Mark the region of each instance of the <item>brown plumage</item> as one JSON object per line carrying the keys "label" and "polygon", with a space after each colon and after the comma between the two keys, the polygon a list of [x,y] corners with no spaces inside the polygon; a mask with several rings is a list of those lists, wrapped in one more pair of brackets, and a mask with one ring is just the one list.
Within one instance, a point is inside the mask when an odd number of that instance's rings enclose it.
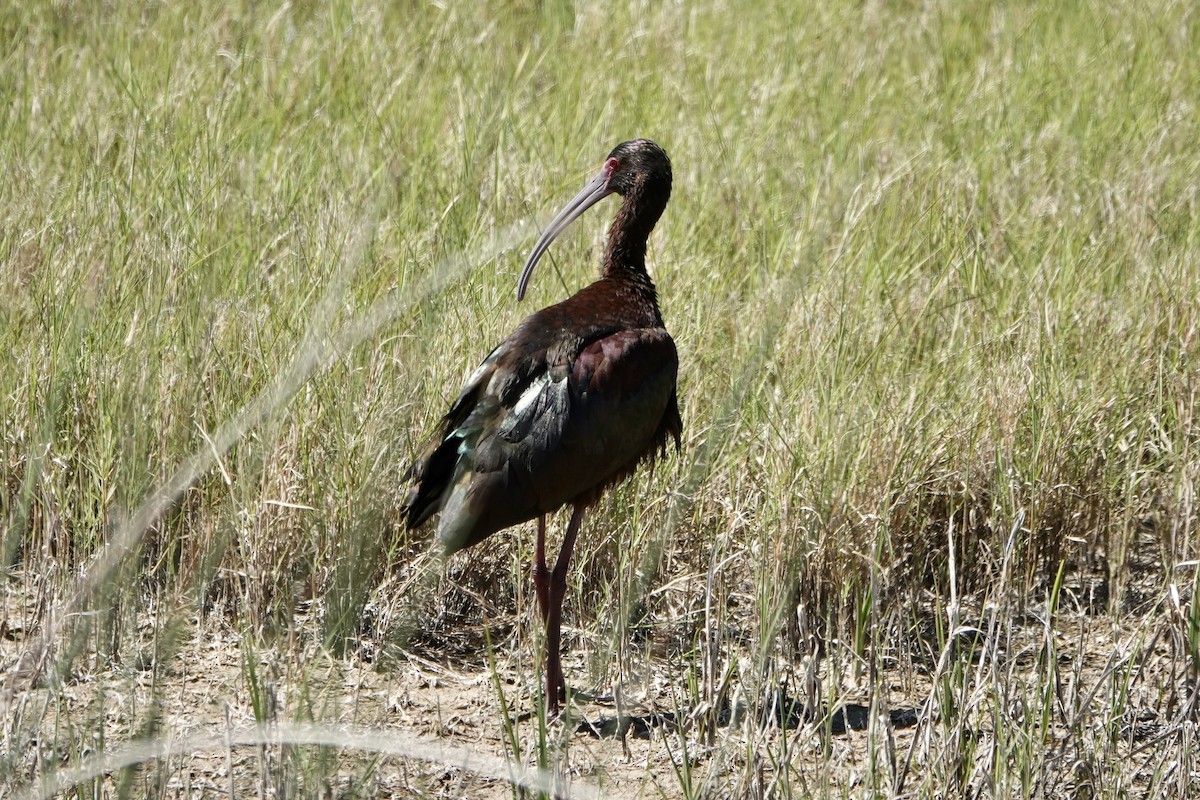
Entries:
{"label": "brown plumage", "polygon": [[[547,227],[524,267],[517,290],[521,300],[535,265],[553,240],[578,216],[608,194],[619,193],[624,199],[609,232],[601,278],[565,300],[529,316],[485,359],[442,419],[427,448],[405,476],[413,485],[403,507],[410,529],[440,512],[437,535],[448,554],[477,543],[496,531],[537,518],[538,540],[533,573],[540,609],[547,628],[546,695],[551,713],[556,713],[565,690],[558,651],[566,570],[585,508],[594,504],[606,489],[630,476],[641,463],[662,453],[672,438],[678,448],[682,427],[676,398],[677,353],[660,314],[655,287],[645,268],[646,242],[670,197],[672,168],[664,151],[648,139],[620,143],[607,158],[603,169]],[[545,515],[565,505],[574,509],[553,571],[545,561]]]}

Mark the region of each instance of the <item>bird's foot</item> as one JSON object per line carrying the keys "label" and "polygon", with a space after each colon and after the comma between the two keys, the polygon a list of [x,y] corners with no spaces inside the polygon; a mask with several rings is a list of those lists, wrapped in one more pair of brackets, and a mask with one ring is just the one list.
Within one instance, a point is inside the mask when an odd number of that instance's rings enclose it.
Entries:
{"label": "bird's foot", "polygon": [[548,688],[544,696],[547,721],[560,721],[570,709],[571,703],[575,693],[568,691],[565,683],[560,682],[555,690]]}

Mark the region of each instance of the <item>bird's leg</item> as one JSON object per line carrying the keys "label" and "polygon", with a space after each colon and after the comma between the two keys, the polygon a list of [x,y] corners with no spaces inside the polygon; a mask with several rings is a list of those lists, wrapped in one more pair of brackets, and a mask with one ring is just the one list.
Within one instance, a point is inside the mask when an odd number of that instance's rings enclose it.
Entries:
{"label": "bird's leg", "polygon": [[545,555],[546,523],[544,514],[540,514],[537,518],[537,539],[535,557],[533,568],[533,579],[539,611],[545,625],[548,621],[549,607],[549,586],[550,572],[547,565]]}
{"label": "bird's leg", "polygon": [[560,701],[566,699],[566,688],[562,670],[560,653],[562,605],[566,589],[566,575],[575,542],[583,517],[583,505],[575,505],[549,582],[548,599],[549,610],[546,619],[546,639],[547,653],[545,675],[548,710],[549,715],[557,715]]}

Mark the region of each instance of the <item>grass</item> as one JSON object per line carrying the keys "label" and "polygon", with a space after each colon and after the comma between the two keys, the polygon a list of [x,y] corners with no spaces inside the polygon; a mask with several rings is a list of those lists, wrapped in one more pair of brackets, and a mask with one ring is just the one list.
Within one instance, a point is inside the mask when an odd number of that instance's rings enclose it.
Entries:
{"label": "grass", "polygon": [[[369,796],[389,792],[508,796],[501,762],[533,790],[701,797],[920,795],[1187,797],[1197,789],[1195,697],[1200,667],[1196,514],[1200,316],[1197,16],[1188,3],[1051,4],[373,3],[10,5],[0,19],[0,269],[7,292],[0,315],[0,530],[5,571],[0,664],[5,674],[0,772],[13,792],[164,796],[178,791]],[[651,242],[651,267],[681,356],[682,453],[611,494],[586,521],[568,591],[568,682],[637,710],[675,713],[688,723],[643,741],[592,741],[533,716],[539,632],[527,578],[533,532],[519,528],[441,566],[398,524],[399,475],[466,374],[529,310],[565,296],[594,275],[607,205],[556,246],[520,307],[513,279],[536,231],[619,140],[654,137],[674,158],[675,194]],[[484,770],[428,766],[430,736],[485,759]],[[836,733],[833,712],[849,701],[866,707],[866,729]],[[895,729],[888,713],[916,708],[917,726]]]}

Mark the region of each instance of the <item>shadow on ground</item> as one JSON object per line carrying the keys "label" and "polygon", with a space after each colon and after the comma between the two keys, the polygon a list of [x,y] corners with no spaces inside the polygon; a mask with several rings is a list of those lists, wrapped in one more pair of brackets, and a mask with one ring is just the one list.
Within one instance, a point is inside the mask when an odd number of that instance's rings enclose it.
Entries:
{"label": "shadow on ground", "polygon": [[[870,708],[861,704],[849,703],[836,707],[830,712],[818,715],[809,711],[801,702],[782,694],[759,712],[762,725],[776,725],[784,729],[796,729],[802,724],[821,726],[827,725],[830,733],[843,736],[848,730],[864,730],[868,727]],[[649,739],[655,729],[673,731],[688,725],[693,714],[687,712],[650,712],[645,714],[605,717],[581,722],[575,731],[597,738],[625,737],[630,735],[640,739]],[[919,721],[916,707],[889,710],[889,723],[896,729],[912,727]],[[740,721],[742,715],[726,706],[718,715],[717,724],[723,726]]]}

